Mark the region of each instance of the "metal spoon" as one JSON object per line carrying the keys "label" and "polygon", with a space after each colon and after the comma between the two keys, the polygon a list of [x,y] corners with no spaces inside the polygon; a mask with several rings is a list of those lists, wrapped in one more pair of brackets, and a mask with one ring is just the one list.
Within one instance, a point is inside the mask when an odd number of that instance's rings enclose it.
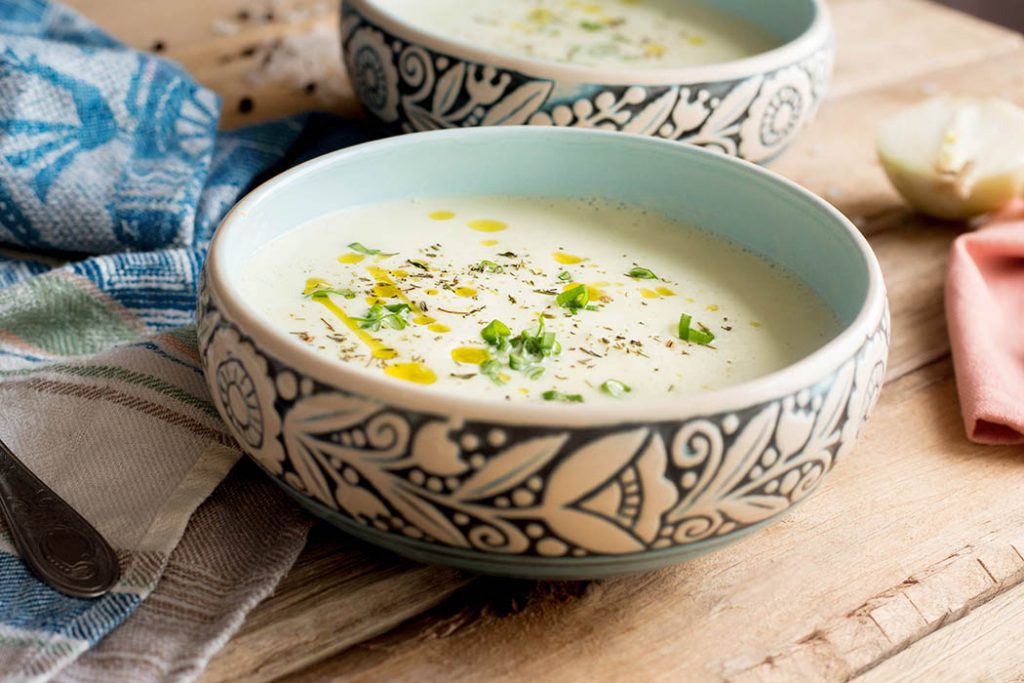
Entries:
{"label": "metal spoon", "polygon": [[105,594],[120,578],[120,568],[114,551],[98,532],[67,503],[33,474],[0,439],[0,510],[11,531],[14,543],[28,566],[40,579],[59,591],[74,597],[92,598]]}

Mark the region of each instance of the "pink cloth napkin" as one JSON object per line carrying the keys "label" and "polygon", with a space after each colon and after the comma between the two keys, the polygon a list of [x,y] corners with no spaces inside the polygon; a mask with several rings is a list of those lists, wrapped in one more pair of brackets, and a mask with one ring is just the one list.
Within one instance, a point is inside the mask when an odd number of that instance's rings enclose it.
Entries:
{"label": "pink cloth napkin", "polygon": [[1016,201],[993,217],[978,231],[962,235],[953,244],[946,286],[946,310],[960,401],[968,437],[973,441],[985,444],[1024,444],[1024,201]]}

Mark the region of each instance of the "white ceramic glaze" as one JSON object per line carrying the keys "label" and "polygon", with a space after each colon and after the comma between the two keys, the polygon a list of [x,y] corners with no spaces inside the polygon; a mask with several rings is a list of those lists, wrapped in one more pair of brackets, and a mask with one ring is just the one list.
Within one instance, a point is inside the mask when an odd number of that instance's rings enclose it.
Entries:
{"label": "white ceramic glaze", "polygon": [[[239,442],[260,465],[306,507],[355,534],[409,556],[494,573],[578,578],[634,571],[681,560],[728,543],[778,517],[816,488],[825,474],[848,453],[881,388],[889,342],[888,316],[880,268],[863,238],[838,212],[806,191],[755,166],[690,147],[630,135],[526,127],[422,134],[372,143],[322,157],[286,173],[256,190],[233,210],[217,233],[204,272],[199,310],[199,344],[214,400]],[[733,240],[790,270],[823,296],[843,325],[842,332],[816,352],[780,371],[736,386],[669,401],[581,405],[515,404],[428,387],[406,385],[323,356],[272,324],[237,295],[240,267],[261,246],[289,228],[328,211],[410,195],[494,194],[500,186],[508,194],[573,197],[582,191],[643,205]],[[642,166],[648,175],[607,173]]]}
{"label": "white ceramic glaze", "polygon": [[774,159],[812,119],[825,95],[832,70],[835,44],[825,0],[798,0],[745,6],[732,0],[710,3],[755,14],[759,22],[781,36],[782,46],[754,56],[718,64],[667,68],[600,68],[536,60],[445,37],[410,24],[374,0],[342,0],[342,35],[346,67],[360,99],[373,118],[393,133],[462,127],[523,124],[606,129],[653,136],[702,146],[760,163]]}

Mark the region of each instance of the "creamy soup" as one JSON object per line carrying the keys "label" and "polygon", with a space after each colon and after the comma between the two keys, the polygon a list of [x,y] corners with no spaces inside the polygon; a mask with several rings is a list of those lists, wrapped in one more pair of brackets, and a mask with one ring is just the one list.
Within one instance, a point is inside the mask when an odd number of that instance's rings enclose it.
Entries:
{"label": "creamy soup", "polygon": [[381,6],[421,28],[452,38],[537,59],[599,67],[675,67],[717,63],[748,57],[777,47],[781,42],[778,38],[752,23],[693,0],[469,0],[378,0]]}
{"label": "creamy soup", "polygon": [[358,208],[322,217],[286,233],[256,253],[241,274],[242,295],[275,325],[328,357],[379,372],[398,381],[446,387],[450,390],[507,399],[577,402],[671,398],[735,384],[778,370],[809,354],[836,333],[839,325],[823,302],[803,284],[754,255],[712,235],[636,207],[603,201],[515,197],[413,199]]}

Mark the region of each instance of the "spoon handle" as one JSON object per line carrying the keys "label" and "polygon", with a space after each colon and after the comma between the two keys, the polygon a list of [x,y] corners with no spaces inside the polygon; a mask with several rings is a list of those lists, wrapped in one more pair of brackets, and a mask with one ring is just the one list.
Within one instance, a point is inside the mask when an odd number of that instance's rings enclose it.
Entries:
{"label": "spoon handle", "polygon": [[32,473],[0,439],[0,512],[7,521],[14,543],[28,566],[42,580],[59,591],[71,596],[87,598],[97,597],[107,592],[120,578],[119,564],[113,549],[87,521]]}

